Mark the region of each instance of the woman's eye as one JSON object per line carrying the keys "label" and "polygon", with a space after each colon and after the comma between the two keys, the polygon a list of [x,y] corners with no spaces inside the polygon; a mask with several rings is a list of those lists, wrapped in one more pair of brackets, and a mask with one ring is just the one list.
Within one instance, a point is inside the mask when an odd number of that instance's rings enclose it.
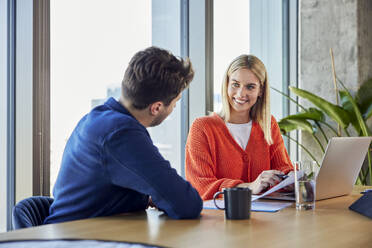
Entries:
{"label": "woman's eye", "polygon": [[236,83],[236,82],[231,85],[234,87],[239,87],[239,83]]}

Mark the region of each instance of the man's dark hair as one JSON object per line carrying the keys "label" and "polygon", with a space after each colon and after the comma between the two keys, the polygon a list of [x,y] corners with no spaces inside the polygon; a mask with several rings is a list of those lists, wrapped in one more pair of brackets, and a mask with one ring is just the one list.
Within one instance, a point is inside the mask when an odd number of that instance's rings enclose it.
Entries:
{"label": "man's dark hair", "polygon": [[132,106],[137,109],[143,109],[155,102],[160,101],[164,103],[167,106],[189,85],[193,78],[194,74],[190,60],[188,59],[177,58],[168,51],[157,47],[150,47],[142,51],[136,53],[131,60],[125,72],[124,78],[122,82],[122,96],[131,102]]}

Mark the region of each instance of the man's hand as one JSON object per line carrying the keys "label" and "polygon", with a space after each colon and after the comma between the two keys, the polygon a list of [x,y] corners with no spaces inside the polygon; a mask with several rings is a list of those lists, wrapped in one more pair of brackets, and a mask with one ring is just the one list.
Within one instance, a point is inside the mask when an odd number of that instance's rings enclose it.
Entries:
{"label": "man's hand", "polygon": [[148,199],[148,204],[147,208],[151,208],[149,207],[153,208],[157,208],[156,207],[152,201],[152,199],[150,195]]}
{"label": "man's hand", "polygon": [[258,194],[270,187],[273,186],[282,181],[277,175],[284,175],[284,173],[280,171],[276,170],[267,170],[265,171],[264,171],[258,176],[254,182],[250,183],[243,183],[236,186],[239,187],[247,187],[251,189],[252,190],[252,194]]}

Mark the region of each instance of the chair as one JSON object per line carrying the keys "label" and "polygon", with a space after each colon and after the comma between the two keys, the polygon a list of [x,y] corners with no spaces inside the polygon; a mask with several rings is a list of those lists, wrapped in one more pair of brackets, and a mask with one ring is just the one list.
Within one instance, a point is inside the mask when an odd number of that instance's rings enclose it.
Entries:
{"label": "chair", "polygon": [[53,202],[53,198],[48,197],[44,196],[34,196],[25,199],[21,201],[15,205],[12,212],[13,228],[14,230],[22,228],[32,227],[35,226],[42,225],[44,220],[49,214],[49,207]]}

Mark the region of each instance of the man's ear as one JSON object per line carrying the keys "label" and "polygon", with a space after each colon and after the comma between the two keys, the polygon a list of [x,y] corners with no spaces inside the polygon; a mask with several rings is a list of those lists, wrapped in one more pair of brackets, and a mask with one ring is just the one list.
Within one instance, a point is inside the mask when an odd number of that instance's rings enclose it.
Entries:
{"label": "man's ear", "polygon": [[155,116],[156,116],[163,110],[164,104],[160,101],[157,102],[151,103],[149,107],[150,115]]}

